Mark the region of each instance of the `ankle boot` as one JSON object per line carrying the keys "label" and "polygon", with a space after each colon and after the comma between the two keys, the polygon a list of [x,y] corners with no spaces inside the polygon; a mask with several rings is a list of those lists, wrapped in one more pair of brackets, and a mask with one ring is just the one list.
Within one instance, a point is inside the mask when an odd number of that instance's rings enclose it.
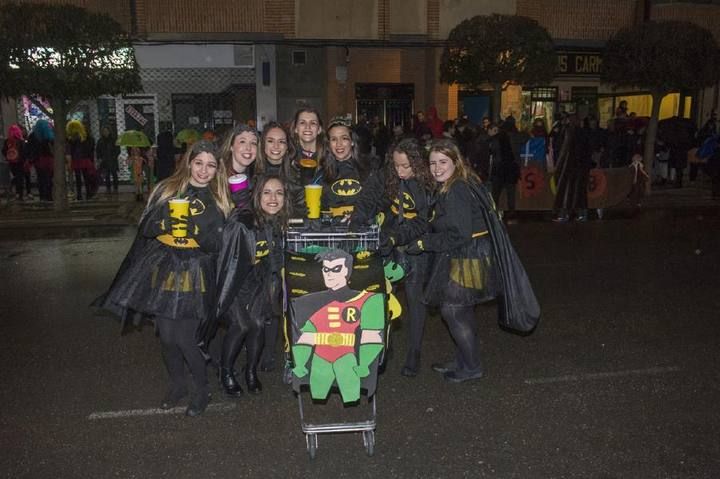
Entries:
{"label": "ankle boot", "polygon": [[258,378],[256,369],[254,366],[253,368],[247,367],[245,370],[245,376],[247,388],[248,392],[255,394],[261,393],[262,389],[262,385]]}
{"label": "ankle boot", "polygon": [[197,390],[194,394],[191,402],[188,406],[186,410],[186,415],[192,417],[200,416],[206,410],[211,398],[207,387],[204,387]]}
{"label": "ankle boot", "polygon": [[235,371],[231,368],[222,368],[221,366],[219,373],[219,377],[221,385],[226,395],[233,397],[240,397],[243,393],[243,392],[235,376]]}
{"label": "ankle boot", "polygon": [[187,388],[180,386],[172,385],[165,396],[162,401],[160,408],[164,410],[168,410],[176,407],[180,400],[184,398],[188,393]]}

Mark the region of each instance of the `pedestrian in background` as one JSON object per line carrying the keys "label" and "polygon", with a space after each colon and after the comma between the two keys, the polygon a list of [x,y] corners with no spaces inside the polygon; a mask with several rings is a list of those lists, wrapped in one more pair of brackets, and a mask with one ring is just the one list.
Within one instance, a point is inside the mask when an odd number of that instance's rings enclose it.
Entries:
{"label": "pedestrian in background", "polygon": [[169,130],[165,130],[158,135],[156,141],[156,160],[155,164],[156,168],[158,181],[161,181],[174,173],[176,164],[176,156],[179,152],[179,149],[175,146],[173,133]]}
{"label": "pedestrian in background", "polygon": [[87,130],[84,124],[78,120],[71,120],[66,125],[67,142],[65,151],[66,157],[74,174],[77,201],[84,199],[82,195],[83,183],[85,187],[85,199],[91,199],[95,192],[97,184],[94,158],[95,150],[95,144],[94,140]]}
{"label": "pedestrian in background", "polygon": [[112,186],[112,193],[118,193],[118,174],[119,166],[118,157],[120,153],[120,147],[116,145],[116,137],[108,126],[103,126],[101,130],[101,135],[96,146],[96,158],[99,163],[99,167],[102,180],[105,185],[105,190],[109,195]]}
{"label": "pedestrian in background", "polygon": [[136,201],[140,202],[144,201],[143,185],[146,172],[148,169],[148,161],[144,153],[142,148],[133,146],[134,147],[129,147],[128,163],[131,169],[135,192]]}
{"label": "pedestrian in background", "polygon": [[[488,142],[491,158],[490,183],[492,196],[499,211],[500,218],[502,219],[504,211],[499,208],[500,196],[504,190],[506,193],[506,199],[507,209],[510,213],[509,217],[515,213],[516,185],[520,176],[520,166],[512,147],[509,135],[506,130],[502,130],[496,125],[491,125],[488,130],[489,136]],[[508,218],[508,221],[515,221],[515,218]]]}
{"label": "pedestrian in background", "polygon": [[25,162],[25,140],[23,136],[22,130],[17,124],[13,124],[8,128],[7,137],[3,144],[2,153],[8,164],[12,177],[12,183],[14,184],[16,192],[16,198],[19,200],[24,200],[25,174],[24,166]]}
{"label": "pedestrian in background", "polygon": [[36,171],[38,192],[41,201],[52,201],[53,180],[54,168],[54,132],[47,120],[41,119],[35,123],[28,138],[27,150]]}
{"label": "pedestrian in background", "polygon": [[563,135],[563,141],[557,161],[556,175],[557,181],[557,190],[554,207],[556,213],[555,222],[567,222],[573,214],[577,221],[582,222],[587,221],[587,190],[591,165],[591,152],[589,142],[586,133],[580,126],[580,121],[576,113],[568,116],[568,124]]}

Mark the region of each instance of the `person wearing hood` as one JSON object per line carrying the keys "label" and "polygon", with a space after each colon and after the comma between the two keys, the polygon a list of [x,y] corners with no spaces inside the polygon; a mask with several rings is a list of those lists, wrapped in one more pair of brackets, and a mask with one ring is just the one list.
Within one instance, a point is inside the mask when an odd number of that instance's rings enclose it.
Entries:
{"label": "person wearing hood", "polygon": [[432,133],[433,138],[437,139],[439,138],[443,138],[443,122],[438,116],[436,107],[432,106],[427,109],[427,118],[426,122],[429,128]]}

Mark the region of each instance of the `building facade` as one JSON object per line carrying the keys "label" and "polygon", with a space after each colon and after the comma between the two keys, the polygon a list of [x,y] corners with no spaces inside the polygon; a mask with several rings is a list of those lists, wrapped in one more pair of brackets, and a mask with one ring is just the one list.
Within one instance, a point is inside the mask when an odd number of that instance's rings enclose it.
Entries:
{"label": "building facade", "polygon": [[[259,127],[272,119],[288,123],[297,107],[310,103],[321,111],[325,120],[336,115],[377,117],[386,124],[408,124],[414,112],[435,106],[443,120],[465,114],[476,120],[485,115],[496,117],[514,116],[523,126],[538,116],[550,121],[559,110],[605,119],[611,117],[618,101],[625,99],[639,116],[649,113],[650,103],[645,91],[612,91],[600,78],[603,45],[616,30],[649,19],[684,19],[704,26],[720,38],[720,3],[711,1],[635,0],[390,0],[246,0],[238,2],[175,0],[48,0],[52,3],[70,3],[110,14],[132,34],[141,71],[144,92],[119,98],[102,98],[86,102],[75,115],[87,120],[96,135],[101,124],[113,125],[117,130],[142,129],[152,138],[161,130],[190,128],[222,132],[236,122],[256,121]],[[443,44],[452,28],[465,18],[493,13],[516,14],[534,18],[549,31],[557,46],[558,67],[555,80],[540,88],[524,89],[522,85],[508,85],[503,92],[501,112],[490,112],[490,91],[467,91],[460,85],[440,84],[438,70]],[[662,115],[692,115],[701,123],[718,104],[718,86],[702,92],[679,92],[663,100]],[[32,108],[19,100],[16,115],[26,122],[32,122]],[[3,117],[6,123],[12,120],[5,107]]]}

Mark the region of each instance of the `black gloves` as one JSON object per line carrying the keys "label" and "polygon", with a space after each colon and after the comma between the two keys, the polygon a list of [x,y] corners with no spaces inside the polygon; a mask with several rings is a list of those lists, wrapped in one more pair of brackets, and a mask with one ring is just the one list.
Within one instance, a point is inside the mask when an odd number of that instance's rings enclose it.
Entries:
{"label": "black gloves", "polygon": [[420,254],[425,251],[424,248],[422,240],[417,240],[407,245],[405,251],[406,253],[412,255],[416,255]]}
{"label": "black gloves", "polygon": [[382,257],[386,257],[390,255],[396,243],[395,237],[391,236],[383,236],[381,240],[379,247],[379,251]]}

